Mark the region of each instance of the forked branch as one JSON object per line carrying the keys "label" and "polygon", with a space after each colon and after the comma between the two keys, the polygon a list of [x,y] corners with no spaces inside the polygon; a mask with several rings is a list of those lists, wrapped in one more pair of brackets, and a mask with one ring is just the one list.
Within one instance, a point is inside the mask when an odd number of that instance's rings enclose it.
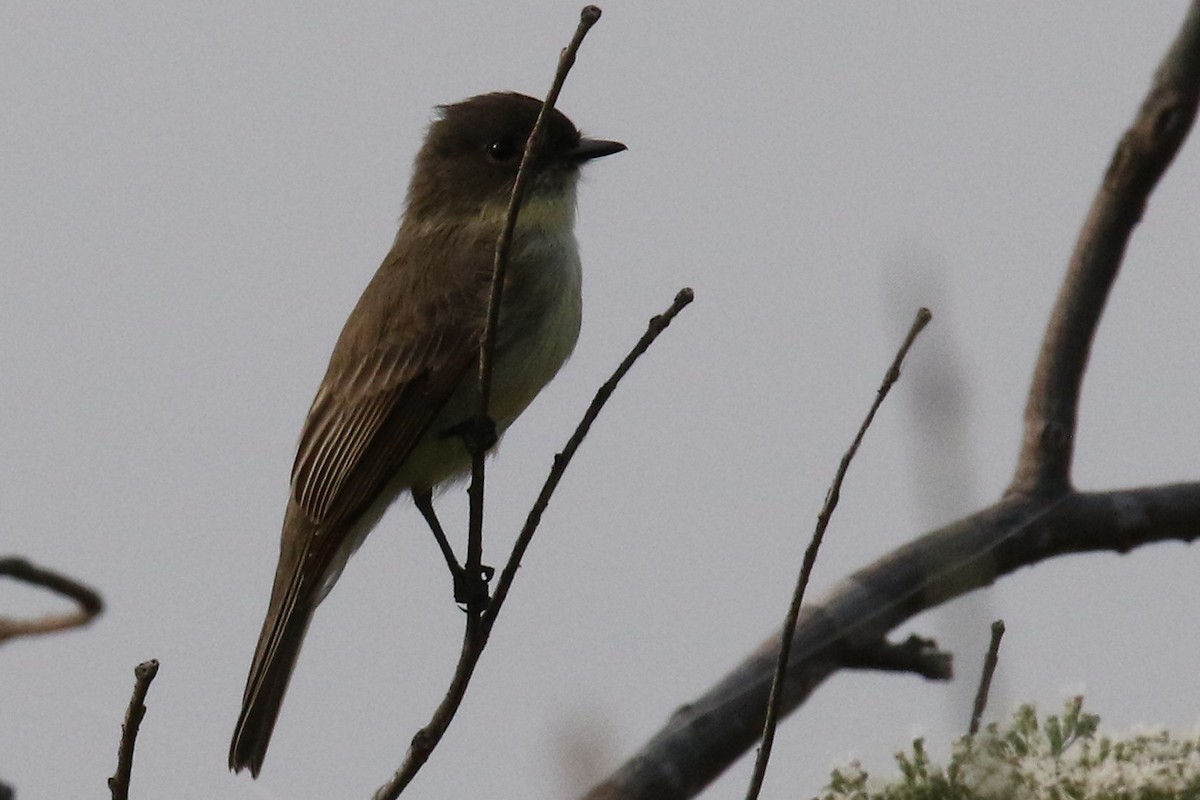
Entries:
{"label": "forked branch", "polygon": [[[947,526],[918,537],[839,583],[822,599],[801,609],[790,653],[781,706],[783,715],[798,707],[821,682],[841,669],[861,667],[861,654],[882,646],[891,630],[917,614],[990,583],[1022,567],[1070,553],[1109,551],[1123,553],[1147,544],[1171,540],[1190,542],[1200,537],[1200,482],[1096,493],[1073,491],[1069,479],[1081,384],[1093,338],[1132,231],[1144,211],[1147,198],[1179,150],[1195,118],[1200,90],[1200,0],[1193,0],[1179,34],[1156,73],[1153,84],[1130,129],[1121,140],[1081,232],[1043,342],[1029,391],[1023,440],[1014,479],[1000,501]],[[779,658],[780,638],[774,635],[704,695],[682,706],[658,733],[614,773],[584,796],[589,800],[672,800],[692,797],[755,744],[762,729],[774,667]]]}
{"label": "forked branch", "polygon": [[695,299],[692,290],[686,288],[678,292],[672,305],[663,313],[651,319],[647,330],[610,377],[599,389],[562,451],[555,456],[553,465],[518,537],[509,560],[500,576],[494,596],[488,606],[486,613],[472,623],[469,617],[468,628],[451,685],[429,723],[414,736],[403,764],[390,781],[376,792],[374,800],[394,800],[415,776],[441,739],[462,701],[474,670],[479,660],[526,551],[554,492],[574,455],[590,428],[616,387],[637,360],[667,327],[677,314]]}

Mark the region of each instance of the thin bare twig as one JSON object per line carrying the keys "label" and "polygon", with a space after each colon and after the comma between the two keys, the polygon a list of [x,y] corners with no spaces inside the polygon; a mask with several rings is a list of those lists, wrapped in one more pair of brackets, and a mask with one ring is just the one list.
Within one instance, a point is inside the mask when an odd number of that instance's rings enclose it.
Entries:
{"label": "thin bare twig", "polygon": [[[555,76],[526,144],[511,194],[504,225],[496,244],[487,318],[479,353],[479,398],[477,421],[481,427],[488,422],[493,364],[493,346],[499,321],[505,274],[515,229],[527,183],[530,179],[530,167],[541,144],[546,121],[552,111],[585,36],[601,17],[601,9],[589,4],[582,9],[578,26],[568,46],[561,52]],[[472,458],[472,479],[468,490],[469,504],[468,541],[464,572],[471,583],[479,581],[482,573],[482,541],[486,451],[481,448]],[[468,616],[478,619],[487,604],[486,591],[468,599],[467,608]]]}
{"label": "thin bare twig", "polygon": [[668,309],[650,320],[647,330],[610,377],[599,389],[574,432],[561,452],[556,455],[552,469],[514,545],[511,555],[498,580],[493,599],[484,615],[485,635],[489,634],[514,579],[523,557],[541,520],[543,514],[566,469],[592,424],[619,383],[636,361],[653,343],[679,313],[694,300],[694,291],[688,287],[679,291]]}
{"label": "thin bare twig", "polygon": [[769,694],[762,738],[747,794],[747,800],[755,800],[760,793],[771,751],[782,702],[783,684],[787,675],[789,656],[803,599],[822,540],[840,497],[840,490],[848,469],[877,411],[900,375],[900,367],[915,339],[932,318],[930,311],[922,306],[918,312],[905,338],[887,372],[872,404],[849,448],[843,456],[818,517],[818,521],[805,555],[782,631],[778,659]]}
{"label": "thin bare twig", "polygon": [[587,34],[601,17],[601,9],[592,4],[581,9],[580,20],[573,38],[561,53],[554,79],[525,146],[511,195],[504,225],[496,245],[487,321],[480,349],[479,375],[480,389],[479,415],[487,417],[493,364],[492,351],[496,330],[498,326],[505,275],[514,232],[525,190],[530,177],[530,166],[541,145],[546,122],[557,101],[568,74],[575,62],[578,50]]}
{"label": "thin bare twig", "polygon": [[145,700],[150,684],[158,673],[159,661],[152,659],[135,666],[135,684],[123,724],[118,754],[118,764],[116,773],[107,780],[112,800],[128,800],[134,749],[140,725],[146,712]]}
{"label": "thin bare twig", "polygon": [[0,576],[7,576],[29,584],[42,587],[73,600],[79,606],[75,611],[65,614],[53,614],[30,620],[22,620],[0,617],[0,643],[16,637],[48,633],[86,625],[103,611],[103,600],[96,591],[76,580],[53,571],[37,566],[22,558],[10,557],[0,560]]}
{"label": "thin bare twig", "polygon": [[991,684],[998,661],[998,653],[1002,637],[1005,631],[1005,625],[1003,620],[997,620],[991,624],[991,639],[984,663],[974,703],[968,731],[969,735],[973,736],[979,732],[982,716],[986,707]]}

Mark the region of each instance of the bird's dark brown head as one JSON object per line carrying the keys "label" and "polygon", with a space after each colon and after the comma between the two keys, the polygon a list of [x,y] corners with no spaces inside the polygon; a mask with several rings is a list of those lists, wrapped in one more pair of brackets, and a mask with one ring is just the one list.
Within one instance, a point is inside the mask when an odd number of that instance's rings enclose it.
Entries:
{"label": "bird's dark brown head", "polygon": [[[487,207],[507,204],[526,144],[542,106],[541,100],[515,93],[489,93],[438,108],[439,116],[431,125],[416,160],[408,198],[408,215],[423,217],[431,214],[462,216],[478,215]],[[532,166],[534,182],[530,194],[535,197],[554,197],[572,193],[581,163],[626,149],[620,142],[584,138],[567,117],[554,108],[547,119],[540,148]]]}

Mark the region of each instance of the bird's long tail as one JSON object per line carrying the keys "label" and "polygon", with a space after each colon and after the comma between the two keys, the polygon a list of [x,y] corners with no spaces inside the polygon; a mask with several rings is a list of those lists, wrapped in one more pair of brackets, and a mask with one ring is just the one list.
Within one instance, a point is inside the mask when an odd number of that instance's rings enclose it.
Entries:
{"label": "bird's long tail", "polygon": [[261,632],[245,690],[242,706],[230,747],[229,769],[237,771],[248,768],[256,778],[262,765],[287,687],[296,663],[306,631],[319,601],[312,586],[301,580],[300,570],[294,568],[287,558],[281,558],[272,593],[271,602]]}

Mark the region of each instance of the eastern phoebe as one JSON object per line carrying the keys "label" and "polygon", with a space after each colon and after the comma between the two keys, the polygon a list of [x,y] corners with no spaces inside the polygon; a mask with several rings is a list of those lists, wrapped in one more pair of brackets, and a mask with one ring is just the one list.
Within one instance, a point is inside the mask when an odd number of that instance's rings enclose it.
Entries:
{"label": "eastern phoebe", "polygon": [[[283,697],[314,609],[332,588],[347,561],[392,502],[406,490],[427,503],[432,487],[470,472],[471,456],[459,435],[477,415],[478,353],[488,309],[494,253],[523,151],[543,103],[516,93],[491,93],[441,107],[416,158],[403,219],[393,245],[344,325],[302,430],[294,466],[272,594],[251,667],[229,755],[229,768],[259,774]],[[579,170],[584,162],[626,149],[621,143],[583,137],[567,117],[555,110],[550,113],[514,234],[494,348],[494,369],[489,413],[500,435],[562,366],[575,346],[581,323],[580,262],[573,230]]]}

